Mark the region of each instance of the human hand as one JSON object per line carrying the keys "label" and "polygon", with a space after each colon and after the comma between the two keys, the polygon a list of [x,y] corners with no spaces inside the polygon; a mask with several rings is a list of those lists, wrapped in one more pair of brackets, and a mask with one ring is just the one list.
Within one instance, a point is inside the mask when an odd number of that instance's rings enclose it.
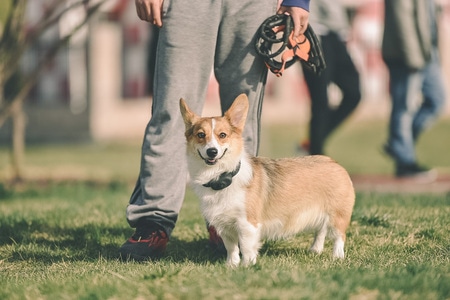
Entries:
{"label": "human hand", "polygon": [[142,20],[149,22],[159,27],[162,27],[162,14],[163,0],[135,0],[135,4],[138,17]]}
{"label": "human hand", "polygon": [[298,7],[281,6],[276,13],[281,14],[285,13],[290,14],[292,18],[294,23],[294,37],[297,38],[297,37],[305,32],[308,26],[309,12],[302,8]]}

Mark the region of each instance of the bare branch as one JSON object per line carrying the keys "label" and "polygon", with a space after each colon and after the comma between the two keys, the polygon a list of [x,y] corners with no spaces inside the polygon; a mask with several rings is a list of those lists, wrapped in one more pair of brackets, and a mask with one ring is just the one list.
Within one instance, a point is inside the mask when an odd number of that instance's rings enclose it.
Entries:
{"label": "bare branch", "polygon": [[24,15],[26,0],[14,0],[11,7],[11,11],[8,16],[0,41],[0,73],[2,73],[2,77],[5,82],[8,77],[9,70],[6,68],[11,58],[11,53],[15,53],[22,43],[23,45],[25,36],[23,29],[23,15]]}
{"label": "bare branch", "polygon": [[[31,33],[24,39],[14,41],[14,46],[17,48],[13,51],[9,51],[9,55],[5,53],[4,63],[0,63],[0,71],[3,75],[3,79],[6,80],[14,73],[20,63],[20,59],[25,51],[31,44],[35,43],[42,34],[51,26],[57,23],[61,18],[64,15],[71,10],[82,5],[86,5],[86,0],[81,0],[59,11],[61,5],[66,3],[63,1],[55,1],[48,13],[49,17],[45,19],[35,27]],[[82,25],[86,24],[86,22],[103,4],[107,0],[103,0],[91,7],[87,7],[85,20]],[[23,32],[23,24],[21,24],[16,26],[14,31],[12,27],[8,33],[11,37],[17,36],[17,32]],[[73,32],[68,35],[70,37],[83,26],[78,26],[78,28]],[[2,47],[2,43],[0,43],[0,59],[3,56],[1,52]],[[16,19],[23,20],[23,10],[22,15]],[[12,41],[6,41],[6,42],[11,44]],[[25,0],[14,0],[17,2]]]}
{"label": "bare branch", "polygon": [[81,29],[98,10],[105,1],[102,1],[97,4],[87,9],[86,16],[82,22],[72,29],[72,30],[65,38],[58,41],[50,48],[34,70],[34,71],[25,78],[21,89],[17,95],[10,101],[9,101],[0,107],[0,127],[2,126],[16,106],[21,105],[28,94],[37,81],[39,77],[42,73],[44,69],[44,65],[53,59],[61,48],[66,45],[72,36]]}

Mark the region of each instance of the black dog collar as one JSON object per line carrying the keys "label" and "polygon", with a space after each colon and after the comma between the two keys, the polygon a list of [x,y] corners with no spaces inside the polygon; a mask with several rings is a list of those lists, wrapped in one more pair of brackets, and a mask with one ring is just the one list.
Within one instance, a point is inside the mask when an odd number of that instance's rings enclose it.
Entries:
{"label": "black dog collar", "polygon": [[239,162],[239,163],[236,168],[236,169],[231,172],[225,172],[221,174],[218,178],[214,180],[214,179],[205,184],[202,185],[206,187],[210,187],[214,190],[221,190],[231,185],[232,181],[232,178],[239,172],[241,164],[241,162]]}

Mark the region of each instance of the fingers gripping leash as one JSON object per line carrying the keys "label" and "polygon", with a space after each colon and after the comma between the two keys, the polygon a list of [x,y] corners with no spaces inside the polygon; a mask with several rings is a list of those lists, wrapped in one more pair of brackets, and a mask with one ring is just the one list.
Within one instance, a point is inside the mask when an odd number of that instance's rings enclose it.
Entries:
{"label": "fingers gripping leash", "polygon": [[280,77],[285,69],[291,66],[298,60],[309,69],[318,74],[325,68],[325,64],[320,43],[310,25],[309,24],[304,35],[294,39],[293,24],[291,16],[284,14],[278,14],[270,17],[265,20],[259,28],[257,33],[255,47],[258,54],[263,57],[267,67],[277,76]]}

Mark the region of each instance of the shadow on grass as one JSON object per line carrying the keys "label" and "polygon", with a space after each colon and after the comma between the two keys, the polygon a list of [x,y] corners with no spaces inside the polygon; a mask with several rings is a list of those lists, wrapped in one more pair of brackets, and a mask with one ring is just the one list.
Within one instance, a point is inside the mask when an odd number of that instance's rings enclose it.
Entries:
{"label": "shadow on grass", "polygon": [[[175,262],[184,262],[188,261],[196,263],[203,263],[207,262],[214,263],[225,263],[226,255],[226,250],[218,251],[211,248],[207,239],[188,242],[182,240],[172,239],[168,247],[167,257]],[[306,239],[306,243],[301,237],[300,239],[294,238],[285,240],[273,241],[264,241],[259,251],[259,257],[271,257],[269,258],[280,257],[314,257],[315,255],[309,251],[309,246],[310,240],[306,237],[302,237]],[[330,247],[330,253],[332,247],[331,243],[327,242],[327,247]]]}
{"label": "shadow on grass", "polygon": [[14,222],[10,220],[11,221],[0,224],[0,246],[6,249],[8,261],[21,261],[34,260],[46,263],[52,263],[60,261],[75,260],[81,260],[85,261],[94,260],[101,258],[109,260],[118,258],[117,251],[119,246],[115,241],[119,237],[123,237],[123,241],[129,229],[116,227],[104,226],[97,224],[88,224],[80,227],[72,228],[64,228],[57,225],[53,225],[35,220],[28,222],[25,220],[18,220]]}
{"label": "shadow on grass", "polygon": [[[63,261],[94,261],[100,258],[107,260],[119,260],[118,250],[121,245],[130,235],[133,231],[128,228],[97,224],[87,224],[81,227],[69,228],[62,227],[57,224],[53,225],[49,224],[44,220],[33,220],[29,222],[25,219],[20,220],[6,220],[6,222],[0,222],[0,246],[6,250],[6,259],[11,262],[22,261],[38,261],[45,264],[50,264]],[[207,239],[186,241],[171,237],[165,255],[161,258],[175,262],[183,262],[190,261],[196,263],[215,262],[225,259],[225,254],[214,252],[209,246]]]}
{"label": "shadow on grass", "polygon": [[202,239],[191,241],[187,241],[176,238],[171,238],[170,242],[169,242],[165,256],[161,259],[169,259],[174,262],[191,262],[200,264],[208,262],[215,263],[224,261],[226,257],[226,251],[218,251],[210,247],[208,239]]}

